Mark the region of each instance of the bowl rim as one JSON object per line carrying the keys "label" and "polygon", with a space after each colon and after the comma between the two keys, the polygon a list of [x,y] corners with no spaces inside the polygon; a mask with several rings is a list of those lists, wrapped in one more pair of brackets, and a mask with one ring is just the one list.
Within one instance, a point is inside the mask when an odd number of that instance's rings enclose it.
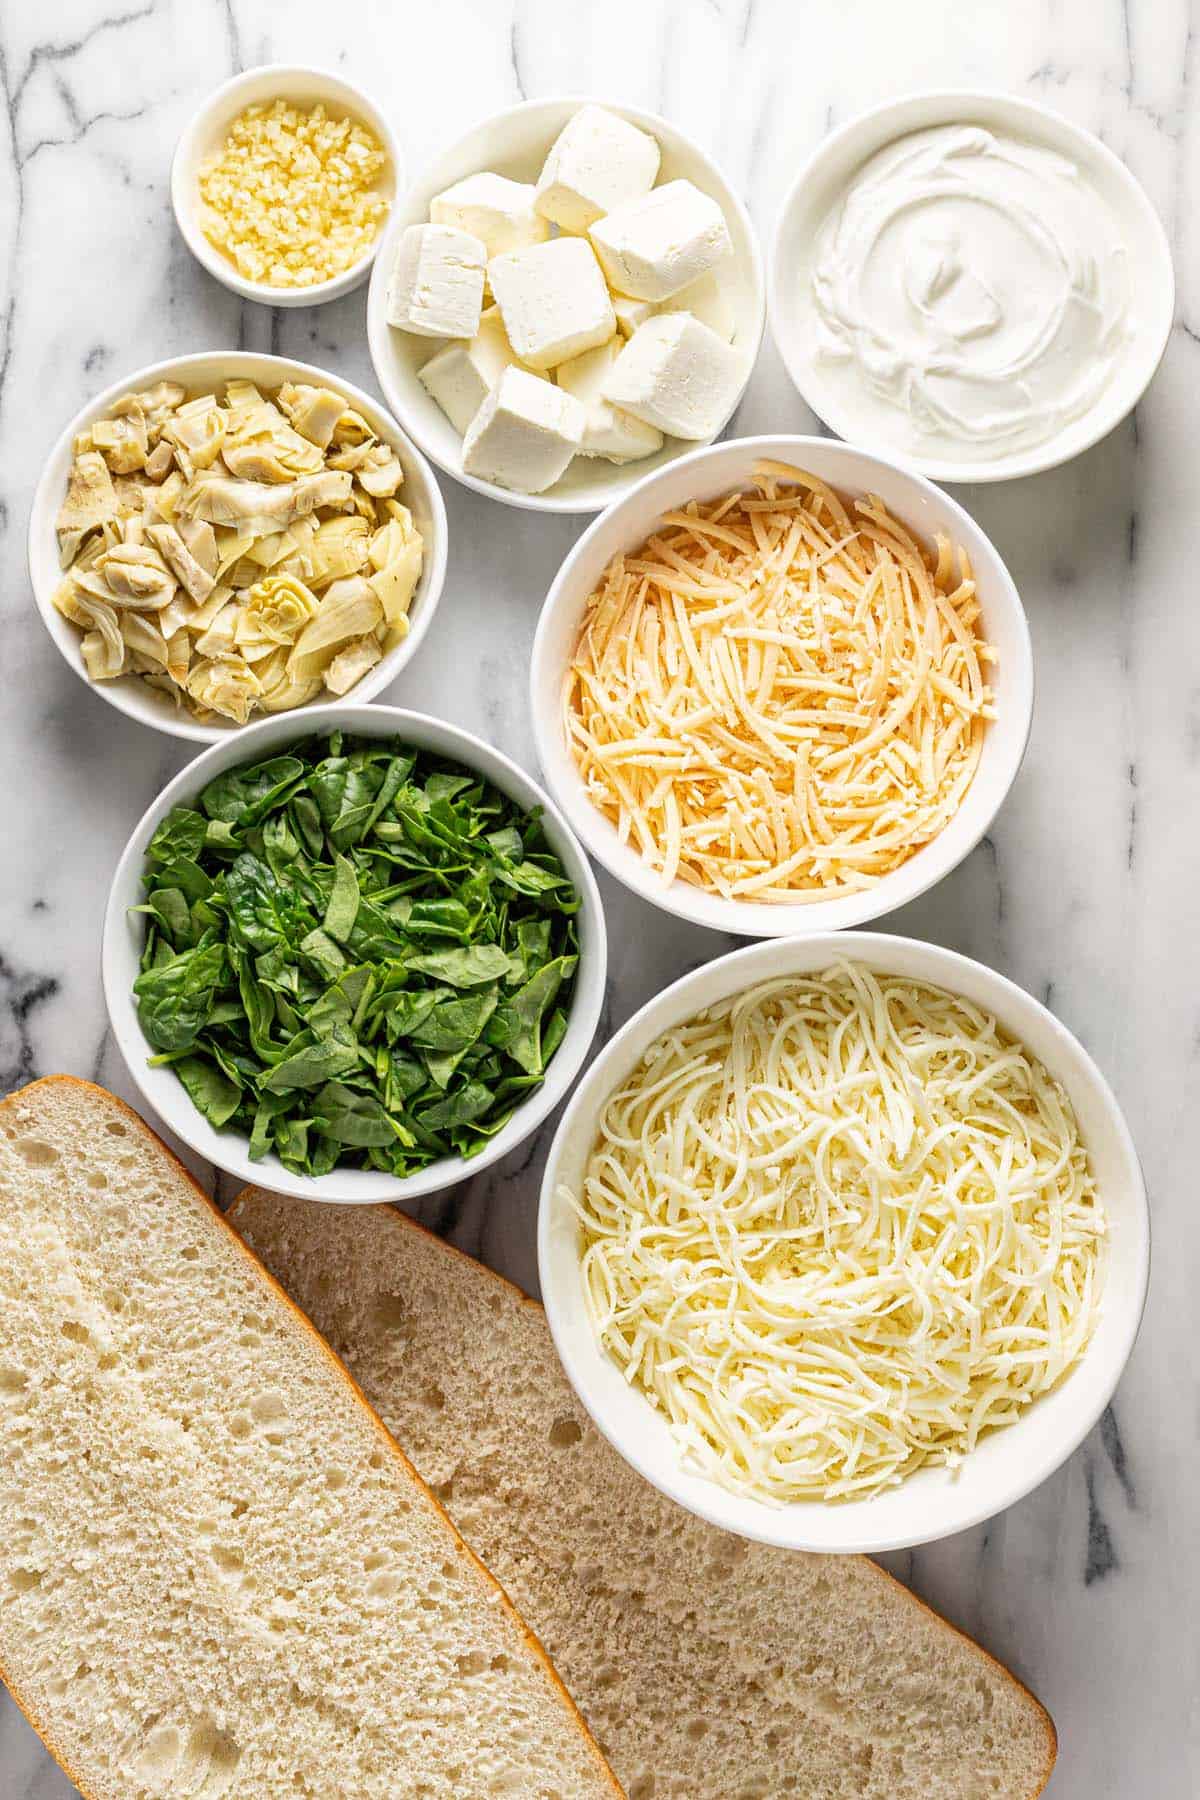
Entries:
{"label": "bowl rim", "polygon": [[[531,654],[529,711],[542,778],[590,855],[627,889],[660,910],[697,925],[746,937],[805,937],[870,922],[920,897],[964,862],[992,826],[1020,772],[1033,726],[1035,670],[1028,619],[1015,582],[991,538],[961,503],[906,463],[845,440],[788,434],[762,434],[705,446],[647,475],[587,527],[567,553],[542,604]],[[819,904],[820,920],[812,924],[818,903],[777,904],[725,899],[677,879],[666,889],[633,848],[618,843],[600,814],[583,796],[565,788],[556,774],[554,754],[560,744],[559,714],[547,715],[540,698],[550,664],[550,637],[556,618],[571,598],[574,572],[598,537],[612,530],[622,507],[636,505],[655,482],[673,477],[681,467],[738,454],[793,462],[822,475],[821,458],[863,458],[914,486],[940,515],[939,522],[980,540],[995,560],[1003,602],[1015,626],[1018,654],[1013,664],[1014,698],[1022,713],[999,794],[950,862],[931,857],[923,868],[919,856],[939,845],[946,828],[918,853],[866,890]],[[974,780],[961,801],[956,818],[969,805]],[[837,487],[838,475],[825,475]]]}
{"label": "bowl rim", "polygon": [[151,802],[133,828],[116,865],[105,906],[100,945],[101,978],[110,1029],[136,1087],[153,1114],[197,1154],[235,1178],[307,1200],[346,1205],[408,1202],[478,1175],[526,1141],[568,1093],[592,1046],[604,1003],[607,968],[607,922],[593,872],[565,817],[538,782],[505,754],[465,728],[414,709],[337,702],[310,713],[306,728],[289,733],[283,728],[290,715],[278,714],[246,727],[246,733],[278,744],[336,729],[371,736],[408,739],[419,746],[432,736],[450,744],[434,752],[478,771],[527,809],[540,808],[555,846],[580,897],[580,952],[567,1032],[579,1021],[576,1043],[569,1050],[566,1037],[550,1061],[545,1078],[476,1156],[445,1158],[410,1177],[399,1178],[374,1171],[337,1169],[321,1177],[299,1177],[284,1169],[273,1154],[252,1164],[244,1138],[215,1130],[189,1102],[178,1118],[165,1116],[146,1077],[147,1046],[130,993],[120,982],[120,939],[129,907],[139,896],[145,845],[170,808],[193,797],[216,774],[254,757],[255,743],[236,737],[210,747],[187,764]]}
{"label": "bowl rim", "polygon": [[[538,1273],[544,1309],[558,1356],[576,1395],[604,1439],[652,1486],[699,1518],[742,1537],[781,1548],[836,1554],[877,1554],[929,1544],[987,1521],[1029,1495],[1067,1461],[1100,1419],[1114,1393],[1134,1348],[1146,1306],[1150,1269],[1151,1221],[1144,1174],[1124,1113],[1106,1077],[1077,1036],[1025,988],[988,965],[938,943],[879,931],[848,934],[824,933],[809,939],[771,940],[741,947],[685,973],[645,1002],[601,1048],[576,1087],[555,1129],[540,1184],[537,1226]],[[846,957],[885,973],[896,948],[929,961],[929,970],[911,977],[961,994],[960,974],[992,990],[988,1011],[1032,1014],[1079,1072],[1107,1116],[1131,1184],[1129,1248],[1133,1281],[1118,1342],[1108,1348],[1109,1366],[1098,1393],[1078,1413],[1048,1455],[1031,1467],[1027,1464],[997,1488],[996,1496],[953,1511],[921,1534],[850,1529],[835,1544],[806,1532],[803,1521],[815,1506],[823,1517],[837,1517],[845,1503],[825,1500],[778,1506],[732,1494],[717,1483],[686,1474],[674,1454],[662,1465],[646,1451],[644,1435],[616,1427],[596,1395],[595,1384],[583,1362],[605,1358],[587,1320],[589,1349],[577,1357],[566,1321],[584,1305],[581,1291],[567,1292],[566,1278],[556,1279],[553,1239],[557,1223],[555,1189],[568,1141],[589,1107],[595,1113],[622,1076],[626,1046],[653,1025],[648,1041],[717,1000],[692,998],[716,974],[721,996],[740,992],[769,975],[755,970],[790,950],[802,959],[797,975],[819,968],[818,954],[833,963]],[[1020,1431],[1023,1419],[981,1441],[994,1442]],[[1081,1369],[1095,1350],[1094,1335],[1073,1370]],[[753,1523],[737,1515],[743,1506],[751,1510]],[[731,970],[743,976],[738,982],[722,979]]]}
{"label": "bowl rim", "polygon": [[[193,112],[176,142],[169,173],[169,190],[177,226],[189,251],[207,272],[240,297],[266,305],[289,307],[319,305],[351,292],[365,280],[382,243],[396,199],[403,189],[404,168],[398,141],[383,110],[371,94],[333,69],[307,64],[265,63],[237,72],[209,93]],[[367,250],[347,270],[305,288],[278,287],[244,278],[199,227],[190,166],[212,118],[242,91],[256,87],[267,76],[277,84],[276,98],[287,98],[286,83],[317,80],[347,96],[345,106],[377,135],[391,169],[388,215]]]}
{"label": "bowl rim", "polygon": [[[749,250],[746,266],[755,302],[755,327],[745,346],[746,370],[736,396],[716,432],[693,447],[707,447],[721,438],[741,405],[759,359],[767,322],[767,275],[762,244],[746,204],[712,155],[686,132],[665,117],[600,95],[559,93],[525,100],[484,117],[445,146],[396,202],[381,240],[379,258],[371,277],[367,309],[367,338],[375,377],[387,403],[431,462],[457,482],[504,504],[525,510],[569,515],[600,514],[646,476],[630,473],[622,484],[620,470],[635,471],[639,464],[611,465],[616,471],[608,497],[581,501],[570,495],[523,494],[470,474],[441,453],[430,436],[412,419],[402,391],[391,379],[384,350],[391,329],[386,322],[386,290],[397,237],[405,225],[401,218],[421,197],[432,198],[442,184],[440,172],[466,141],[513,119],[594,105],[610,111],[665,141],[671,138],[685,147],[718,181],[745,237]],[[683,447],[660,467],[670,467],[691,451]],[[671,440],[685,447],[691,440]]]}
{"label": "bowl rim", "polygon": [[785,272],[782,241],[807,187],[856,135],[872,127],[877,140],[859,156],[857,169],[900,137],[955,121],[934,116],[885,131],[890,119],[921,107],[954,115],[980,107],[1005,111],[1031,128],[1030,135],[1047,126],[1074,139],[1084,157],[1099,165],[1142,216],[1165,276],[1159,330],[1143,334],[1145,371],[1126,402],[1104,409],[1102,395],[1089,412],[1093,421],[1082,440],[1064,450],[1060,444],[1063,432],[1011,459],[980,463],[909,453],[881,442],[880,451],[936,482],[982,485],[1026,478],[1057,468],[1090,450],[1121,423],[1140,402],[1162,362],[1173,326],[1176,286],[1174,267],[1167,231],[1146,189],[1122,160],[1096,135],[1044,102],[1008,92],[983,88],[940,87],[910,91],[859,111],[823,139],[802,164],[779,205],[771,229],[767,300],[772,338],[796,390],[815,415],[846,441],[863,442],[851,421],[834,418],[835,409],[818,405],[809,390],[808,370],[794,334],[786,327]]}
{"label": "bowl rim", "polygon": [[[204,745],[224,744],[263,720],[256,717],[243,726],[206,726],[183,712],[148,706],[137,689],[125,685],[123,676],[115,681],[92,681],[78,653],[78,632],[54,610],[50,591],[38,581],[36,569],[46,543],[57,570],[57,550],[53,543],[53,517],[57,509],[55,466],[69,451],[74,438],[126,393],[174,377],[186,384],[189,373],[215,362],[229,367],[231,376],[267,363],[282,381],[293,378],[331,387],[367,417],[384,423],[387,437],[400,446],[423,483],[422,504],[427,505],[432,521],[431,541],[423,547],[429,570],[426,591],[407,635],[355,684],[351,692],[357,700],[372,698],[397,678],[418,650],[427,633],[444,591],[448,554],[448,523],[442,491],[426,458],[381,401],[342,377],[312,364],[265,352],[212,349],[164,359],[129,372],[88,401],[59,433],[46,456],[31,502],[26,543],[28,576],[39,615],[58,651],[85,687],[134,721],[172,737]],[[285,716],[301,718],[318,702],[293,710]]]}

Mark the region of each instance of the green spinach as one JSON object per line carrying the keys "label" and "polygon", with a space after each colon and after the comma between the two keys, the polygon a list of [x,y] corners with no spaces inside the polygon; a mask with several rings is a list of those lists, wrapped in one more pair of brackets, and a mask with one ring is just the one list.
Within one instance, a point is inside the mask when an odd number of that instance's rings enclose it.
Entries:
{"label": "green spinach", "polygon": [[134,990],[145,1037],[214,1127],[242,1132],[255,1161],[274,1151],[287,1169],[316,1177],[341,1164],[408,1176],[444,1156],[477,1154],[536,1086],[565,1034],[578,959],[578,897],[539,822],[481,776],[394,740],[357,739],[335,731],[219,776],[188,806],[173,809],[150,840],[144,875],[145,948]]}

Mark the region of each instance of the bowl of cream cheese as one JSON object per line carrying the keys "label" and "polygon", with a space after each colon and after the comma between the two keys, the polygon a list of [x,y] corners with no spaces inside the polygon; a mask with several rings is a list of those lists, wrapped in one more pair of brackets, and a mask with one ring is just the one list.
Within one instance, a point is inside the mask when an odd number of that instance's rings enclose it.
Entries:
{"label": "bowl of cream cheese", "polygon": [[994,481],[1038,473],[1084,451],[1120,422],[1140,398],[1162,358],[1174,311],[1174,277],[1166,235],[1149,198],[1125,166],[1095,137],[1041,105],[1007,96],[967,92],[910,95],[860,116],[828,137],[793,182],[776,226],[769,289],[771,326],[792,379],[808,404],[838,435],[906,461],[934,480]]}

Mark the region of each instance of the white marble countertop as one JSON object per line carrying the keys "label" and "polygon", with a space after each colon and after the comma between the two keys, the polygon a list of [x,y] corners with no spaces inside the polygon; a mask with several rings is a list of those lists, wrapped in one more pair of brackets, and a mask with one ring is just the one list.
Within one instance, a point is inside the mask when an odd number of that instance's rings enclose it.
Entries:
{"label": "white marble countertop", "polygon": [[[105,0],[27,0],[2,11],[0,60],[9,129],[0,152],[0,539],[4,576],[0,639],[7,692],[0,720],[0,1087],[57,1069],[92,1075],[133,1099],[131,1083],[107,1035],[97,967],[101,911],[118,851],[144,806],[186,758],[185,748],[122,719],[69,673],[38,622],[27,586],[23,537],[32,485],[51,440],[86,397],[142,363],[187,351],[238,346],[296,354],[371,387],[362,292],[319,310],[269,311],[238,301],[195,266],[172,226],[166,178],[174,140],[200,97],[239,67],[263,61],[326,62],[371,86],[393,119],[412,174],[477,119],[524,96],[593,91],[668,114],[717,155],[765,236],[795,167],[833,124],[887,96],[922,86],[997,87],[1043,100],[1100,134],[1145,184],[1170,229],[1179,280],[1178,321],[1161,371],[1135,416],[1075,464],[1032,480],[960,492],[1008,561],[1030,614],[1037,666],[1038,705],[1028,761],[992,835],[950,879],[883,927],[935,939],[989,962],[1047,1001],[1095,1055],[1122,1099],[1147,1168],[1156,1242],[1149,1312],[1129,1370],[1102,1425],[1052,1481],[990,1525],[893,1561],[897,1574],[1022,1675],[1053,1712],[1061,1742],[1052,1800],[1191,1800],[1200,1790],[1200,1384],[1191,1278],[1200,1256],[1195,1173],[1200,1150],[1200,610],[1195,601],[1200,450],[1200,121],[1194,86],[1200,42],[1187,0],[1011,0],[1005,5],[850,0],[833,8],[789,0],[517,0],[360,0],[347,7],[306,0],[128,0],[109,14]],[[452,543],[447,591],[429,641],[388,695],[480,731],[532,768],[524,679],[539,601],[584,521],[506,510],[445,480]],[[525,1153],[425,1205],[424,1219],[529,1286],[541,1137]],[[611,1022],[726,942],[673,923],[603,880],[612,930]],[[12,1800],[58,1800],[73,1792],[12,1706],[0,1695],[0,1793]],[[768,341],[734,431],[813,429]]]}

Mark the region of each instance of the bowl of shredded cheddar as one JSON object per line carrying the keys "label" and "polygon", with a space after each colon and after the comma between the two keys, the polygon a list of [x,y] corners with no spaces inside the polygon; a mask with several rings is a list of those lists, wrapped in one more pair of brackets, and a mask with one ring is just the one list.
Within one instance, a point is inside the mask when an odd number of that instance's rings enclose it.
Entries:
{"label": "bowl of shredded cheddar", "polygon": [[1032,718],[1033,675],[1027,626],[1017,592],[996,550],[967,514],[929,482],[853,447],[818,439],[762,438],[719,444],[651,476],[586,532],[565,562],[543,608],[532,658],[532,717],[546,781],[594,855],[627,886],[666,910],[699,924],[749,936],[783,935],[861,924],[920,894],[960,862],[988,828],[1019,769]]}

